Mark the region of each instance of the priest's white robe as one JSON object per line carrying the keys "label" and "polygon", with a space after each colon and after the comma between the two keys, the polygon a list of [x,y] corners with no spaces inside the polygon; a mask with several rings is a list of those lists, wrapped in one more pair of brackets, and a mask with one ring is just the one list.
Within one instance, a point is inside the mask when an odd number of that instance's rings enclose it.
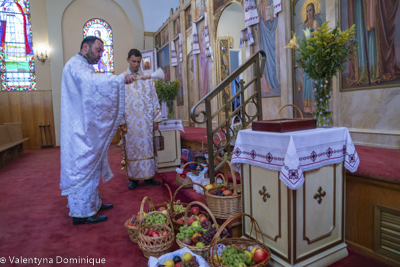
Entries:
{"label": "priest's white robe", "polygon": [[139,80],[131,84],[125,86],[125,122],[128,130],[125,136],[126,173],[129,180],[145,180],[153,178],[158,169],[156,152],[154,151],[153,138],[153,122],[162,122],[162,116],[158,98],[153,79]]}
{"label": "priest's white robe", "polygon": [[67,62],[63,70],[61,92],[61,140],[60,144],[61,156],[61,169],[60,186],[63,195],[68,195],[68,203],[71,217],[88,217],[97,213],[101,205],[101,200],[98,188],[101,173],[104,183],[113,177],[108,161],[108,148],[119,125],[123,118],[125,90],[124,75],[117,76],[113,75],[96,74],[94,69],[83,56],[77,54]]}

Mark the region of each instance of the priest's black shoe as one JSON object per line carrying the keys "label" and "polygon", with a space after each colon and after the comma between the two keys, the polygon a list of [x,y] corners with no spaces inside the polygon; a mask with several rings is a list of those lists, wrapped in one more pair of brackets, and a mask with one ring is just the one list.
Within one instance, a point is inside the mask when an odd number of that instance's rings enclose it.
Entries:
{"label": "priest's black shoe", "polygon": [[100,211],[108,210],[113,208],[113,205],[111,204],[101,204],[101,206],[99,210]]}
{"label": "priest's black shoe", "polygon": [[99,215],[95,214],[95,215],[85,218],[81,218],[73,217],[73,225],[88,224],[94,224],[103,222],[108,220],[107,216],[103,215]]}
{"label": "priest's black shoe", "polygon": [[161,183],[153,178],[151,179],[145,180],[145,183],[153,185],[160,185]]}
{"label": "priest's black shoe", "polygon": [[129,190],[133,190],[137,188],[136,187],[138,186],[138,181],[136,180],[130,180],[128,187]]}

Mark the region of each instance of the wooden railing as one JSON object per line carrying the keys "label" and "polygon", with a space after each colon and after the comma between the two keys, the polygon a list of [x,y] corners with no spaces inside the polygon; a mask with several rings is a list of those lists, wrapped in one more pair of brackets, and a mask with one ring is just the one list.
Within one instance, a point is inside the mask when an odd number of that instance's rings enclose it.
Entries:
{"label": "wooden railing", "polygon": [[[214,181],[215,173],[225,165],[226,161],[231,159],[232,155],[231,148],[231,142],[236,139],[237,135],[232,126],[232,117],[237,116],[241,122],[241,129],[245,129],[249,125],[255,120],[262,120],[261,78],[264,71],[266,60],[266,55],[264,51],[260,50],[247,60],[225,79],[213,90],[204,97],[196,104],[191,109],[190,115],[194,122],[200,124],[206,123],[207,131],[207,144],[209,163],[209,173],[212,184]],[[248,78],[247,82],[240,80],[240,88],[236,93],[229,98],[225,90],[230,84],[251,66],[253,66],[253,76]],[[222,92],[223,98],[222,105],[213,114],[211,108],[211,104]],[[213,141],[214,135],[220,130],[225,134],[226,140],[224,144],[218,144]],[[212,120],[220,115],[223,111],[225,114],[225,118],[214,130],[212,127]],[[232,102],[240,95],[241,102],[239,106],[230,113]],[[216,167],[214,161],[217,155],[221,155],[225,150],[227,155]],[[249,115],[249,104],[255,105],[255,115]],[[254,92],[245,94],[249,88],[254,83]],[[196,111],[203,102],[205,110]],[[202,113],[203,117],[201,121],[198,120]]]}

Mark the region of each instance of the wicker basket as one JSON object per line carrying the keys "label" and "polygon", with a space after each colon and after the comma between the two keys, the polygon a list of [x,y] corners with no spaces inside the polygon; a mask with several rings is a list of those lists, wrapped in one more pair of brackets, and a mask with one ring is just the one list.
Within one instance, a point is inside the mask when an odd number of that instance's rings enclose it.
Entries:
{"label": "wicker basket", "polygon": [[[178,186],[182,186],[183,184],[183,188],[190,188],[193,186],[189,185],[187,185],[193,182],[191,178],[186,175],[186,177],[181,177],[181,174],[177,173],[176,176],[176,182]],[[183,171],[187,165],[192,164],[199,164],[198,162],[190,161],[192,162],[188,162],[180,167]]]}
{"label": "wicker basket", "polygon": [[[172,206],[170,215],[174,226],[175,231],[179,231],[180,227],[185,225],[176,221],[184,215],[184,212],[182,212],[176,213],[173,208],[173,206]],[[203,189],[203,190],[205,189],[203,185],[197,183],[193,183],[192,181],[192,183],[184,185],[182,185],[175,190],[173,197],[173,201],[175,200],[176,196],[180,189],[189,187],[192,188],[194,184],[201,186]],[[200,213],[204,214],[207,218],[208,219],[209,219],[209,215],[206,212],[200,211]],[[189,205],[186,203],[178,203],[184,206],[185,208]]]}
{"label": "wicker basket", "polygon": [[146,196],[145,196],[142,201],[140,208],[139,215],[136,221],[137,221],[136,226],[130,225],[129,224],[130,218],[127,220],[126,220],[124,225],[125,227],[128,231],[129,236],[132,242],[137,243],[138,241],[138,232],[139,226],[138,228],[139,222],[139,221],[143,220],[143,210],[146,200],[148,200],[149,204],[149,211],[154,211],[154,206],[152,200]]}
{"label": "wicker basket", "polygon": [[[148,258],[151,256],[158,258],[164,254],[169,252],[169,250],[173,244],[175,238],[174,231],[171,220],[170,220],[169,216],[157,211],[154,211],[149,213],[144,216],[143,221],[148,216],[155,214],[162,214],[166,218],[167,222],[161,225],[152,225],[142,226],[142,223],[139,224],[138,235],[138,242],[139,246],[142,251],[144,256]],[[147,231],[152,230],[160,233],[160,237],[152,237],[146,236]],[[161,233],[165,232],[165,231],[169,232],[166,235],[162,236]]]}
{"label": "wicker basket", "polygon": [[[182,248],[186,247],[194,253],[206,259],[207,255],[207,253],[210,249],[210,245],[209,245],[202,247],[198,247],[186,245],[177,238],[176,237],[176,241],[180,248]],[[203,203],[196,201],[190,203],[189,204],[186,209],[184,217],[185,223],[186,226],[188,217],[187,216],[190,209],[192,205],[198,205],[205,209],[207,211],[216,227],[217,233],[218,233],[219,228],[215,218],[209,209]]]}
{"label": "wicker basket", "polygon": [[[252,265],[252,267],[262,267],[267,265],[271,257],[271,252],[269,248],[264,244],[264,239],[260,228],[256,220],[250,215],[243,213],[239,213],[225,221],[221,226],[215,235],[210,245],[211,249],[207,251],[207,261],[211,267],[228,267],[223,265],[218,258],[212,258],[213,255],[217,253],[216,249],[218,244],[222,244],[226,246],[231,245],[239,246],[243,246],[243,245],[247,247],[252,246],[258,246],[267,252],[268,256],[265,260],[257,264]],[[256,235],[256,239],[242,238],[228,238],[220,239],[220,236],[223,230],[233,221],[237,218],[243,217],[245,216],[250,217],[251,223],[250,238],[254,228]],[[258,241],[260,235],[262,239],[262,242]]]}
{"label": "wicker basket", "polygon": [[242,199],[241,194],[238,194],[237,190],[241,190],[241,185],[237,185],[236,178],[236,173],[232,168],[229,161],[226,161],[232,171],[233,185],[229,185],[226,177],[220,174],[217,175],[217,177],[220,176],[224,179],[224,187],[231,190],[234,195],[232,196],[217,196],[210,193],[213,191],[219,189],[223,187],[218,187],[204,190],[207,204],[209,208],[212,212],[215,217],[219,219],[228,219],[238,213],[242,213]]}

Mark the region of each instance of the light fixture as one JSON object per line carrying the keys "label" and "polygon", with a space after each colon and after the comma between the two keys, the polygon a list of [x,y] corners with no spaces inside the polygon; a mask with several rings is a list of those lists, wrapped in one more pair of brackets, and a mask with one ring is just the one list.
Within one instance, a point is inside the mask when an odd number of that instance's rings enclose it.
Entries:
{"label": "light fixture", "polygon": [[37,49],[36,51],[36,59],[42,62],[43,64],[47,59],[48,61],[49,57],[47,53],[47,49],[39,49],[39,53]]}

